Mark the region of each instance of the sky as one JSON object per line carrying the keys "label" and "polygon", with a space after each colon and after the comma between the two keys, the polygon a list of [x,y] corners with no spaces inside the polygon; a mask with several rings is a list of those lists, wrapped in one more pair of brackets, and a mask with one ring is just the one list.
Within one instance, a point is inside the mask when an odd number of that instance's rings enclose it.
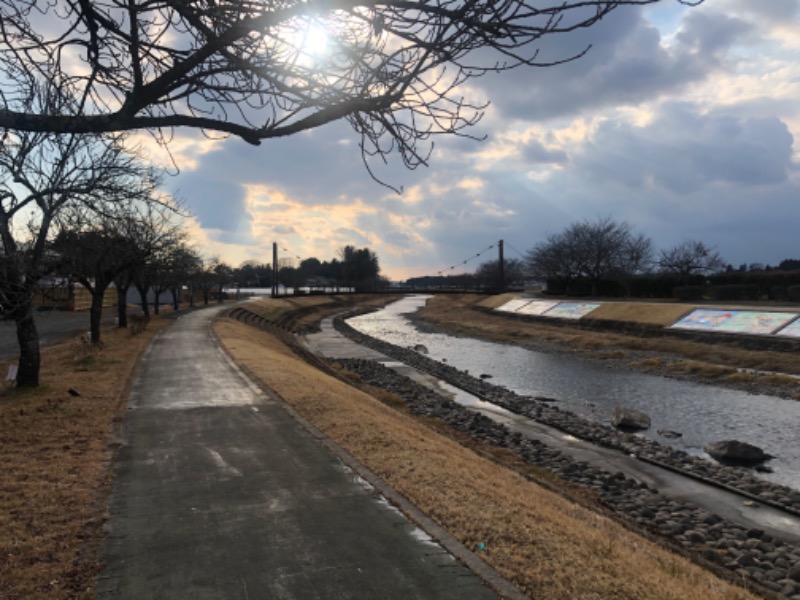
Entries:
{"label": "sky", "polygon": [[[469,133],[487,138],[479,142],[452,137],[437,140],[428,167],[406,171],[397,156],[380,174],[404,193],[398,194],[372,180],[362,164],[357,136],[344,121],[254,147],[236,138],[209,139],[194,131],[177,130],[169,148],[179,172],[165,183],[194,215],[190,227],[196,248],[206,257],[217,257],[236,267],[244,261],[271,262],[273,241],[284,258],[332,260],[343,246],[370,247],[379,257],[382,275],[396,282],[413,276],[473,272],[481,262],[497,258],[492,246],[504,239],[506,258],[522,258],[530,248],[574,222],[611,217],[652,238],[656,250],[667,249],[686,240],[700,240],[715,247],[727,264],[775,264],[800,254],[800,0],[709,0],[694,9],[669,0],[652,7],[623,7],[590,29],[552,39],[542,47],[542,57],[558,57],[592,44],[592,50],[580,60],[553,68],[519,69],[470,81],[462,90],[466,98],[492,101],[482,122]],[[168,163],[164,149],[152,147],[153,159]]]}

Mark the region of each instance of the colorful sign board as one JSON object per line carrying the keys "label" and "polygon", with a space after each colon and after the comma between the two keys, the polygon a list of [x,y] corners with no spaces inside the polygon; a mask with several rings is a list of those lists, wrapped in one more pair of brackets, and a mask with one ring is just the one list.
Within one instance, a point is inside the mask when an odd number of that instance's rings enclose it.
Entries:
{"label": "colorful sign board", "polygon": [[545,316],[570,319],[579,319],[585,316],[600,306],[600,304],[562,302],[545,313]]}
{"label": "colorful sign board", "polygon": [[689,314],[671,326],[672,328],[715,332],[758,334],[771,334],[787,324],[797,317],[797,313],[750,311],[728,310],[696,309]]}

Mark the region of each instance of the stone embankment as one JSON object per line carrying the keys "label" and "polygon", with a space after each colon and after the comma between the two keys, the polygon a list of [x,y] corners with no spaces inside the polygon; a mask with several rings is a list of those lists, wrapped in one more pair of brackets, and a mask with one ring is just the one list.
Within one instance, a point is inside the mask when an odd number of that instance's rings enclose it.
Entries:
{"label": "stone embankment", "polygon": [[[392,392],[403,398],[414,413],[441,419],[454,428],[478,439],[511,450],[527,462],[549,470],[565,481],[594,491],[602,505],[643,529],[677,544],[706,564],[759,585],[761,589],[795,600],[800,600],[800,547],[775,538],[758,529],[747,529],[689,503],[665,497],[656,490],[619,472],[612,473],[573,459],[539,441],[527,438],[416,383],[377,363],[361,360],[338,361],[360,376],[364,382]],[[716,464],[643,438],[612,429],[551,405],[547,400],[521,396],[447,365],[432,360],[411,349],[401,348],[359,333],[338,317],[334,322],[337,329],[352,339],[456,386],[484,400],[594,443],[615,449],[698,479],[741,493],[754,500],[779,507],[800,515],[800,492],[761,480],[744,470]]]}

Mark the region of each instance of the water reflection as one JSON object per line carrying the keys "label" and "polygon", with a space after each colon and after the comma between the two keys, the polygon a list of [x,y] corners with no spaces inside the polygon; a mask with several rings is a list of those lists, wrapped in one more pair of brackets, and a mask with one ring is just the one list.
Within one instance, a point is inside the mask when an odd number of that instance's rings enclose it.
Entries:
{"label": "water reflection", "polygon": [[[491,382],[523,395],[552,397],[558,400],[557,406],[607,424],[614,406],[620,404],[640,409],[650,415],[653,425],[644,435],[697,455],[705,455],[702,449],[708,442],[724,439],[736,439],[757,445],[777,458],[767,463],[775,472],[760,475],[766,479],[800,489],[800,447],[797,443],[797,427],[800,423],[800,402],[642,374],[622,372],[576,357],[542,353],[508,345],[418,331],[404,315],[419,310],[428,296],[412,296],[396,302],[377,312],[351,319],[347,322],[359,331],[402,347],[411,347],[422,343],[428,350],[428,356],[474,375],[491,374]],[[683,437],[670,440],[656,433],[659,429],[681,432]]]}

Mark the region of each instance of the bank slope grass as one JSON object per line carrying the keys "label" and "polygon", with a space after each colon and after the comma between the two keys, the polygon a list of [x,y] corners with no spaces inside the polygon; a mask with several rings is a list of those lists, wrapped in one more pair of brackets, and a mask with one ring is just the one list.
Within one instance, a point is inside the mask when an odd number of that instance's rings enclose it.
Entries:
{"label": "bank slope grass", "polygon": [[605,302],[589,314],[589,318],[594,319],[665,326],[671,325],[690,312],[694,306],[676,304],[656,303],[609,302]]}
{"label": "bank slope grass", "polygon": [[480,456],[407,415],[346,384],[310,367],[271,335],[224,318],[215,324],[215,329],[235,361],[243,365],[296,410],[470,548],[483,544],[482,558],[529,595],[538,599],[590,598],[638,599],[719,599],[752,598],[746,591],[731,585],[687,561],[630,532],[606,518],[573,503],[529,481],[517,473]]}
{"label": "bank slope grass", "polygon": [[[473,308],[484,304],[479,295],[464,295],[433,296],[418,314],[420,318],[453,333],[520,345],[534,349],[563,350],[596,358],[604,357],[636,360],[632,367],[647,366],[641,360],[644,354],[656,354],[662,357],[661,371],[681,375],[692,375],[696,380],[719,381],[719,366],[728,369],[749,369],[794,375],[800,375],[800,362],[794,353],[750,349],[682,338],[637,336],[608,331],[595,331],[557,324],[548,324],[546,320],[524,321],[509,318],[502,313],[487,313]],[[764,385],[763,393],[779,393],[800,399],[800,382],[795,378],[781,378],[765,379],[757,378],[754,385]],[[639,312],[635,303],[621,303],[615,310],[616,319],[631,322],[644,322],[645,315]],[[648,304],[658,311],[653,319],[669,321],[675,313],[670,305]],[[693,373],[686,371],[686,361],[708,364],[709,379],[704,379],[702,369]],[[606,312],[604,318],[610,318],[612,312]],[[685,312],[688,304],[676,313]]]}
{"label": "bank slope grass", "polygon": [[[34,390],[17,390],[6,386],[0,390],[0,551],[0,599],[58,599],[92,597],[91,585],[99,569],[99,551],[106,511],[105,503],[108,491],[111,430],[126,406],[122,394],[138,357],[165,321],[154,320],[144,333],[134,337],[126,330],[109,329],[103,331],[103,347],[96,350],[78,338],[44,350],[42,354],[41,386]],[[0,372],[7,373],[7,364],[0,363]],[[69,395],[70,388],[79,392],[80,396]]]}

